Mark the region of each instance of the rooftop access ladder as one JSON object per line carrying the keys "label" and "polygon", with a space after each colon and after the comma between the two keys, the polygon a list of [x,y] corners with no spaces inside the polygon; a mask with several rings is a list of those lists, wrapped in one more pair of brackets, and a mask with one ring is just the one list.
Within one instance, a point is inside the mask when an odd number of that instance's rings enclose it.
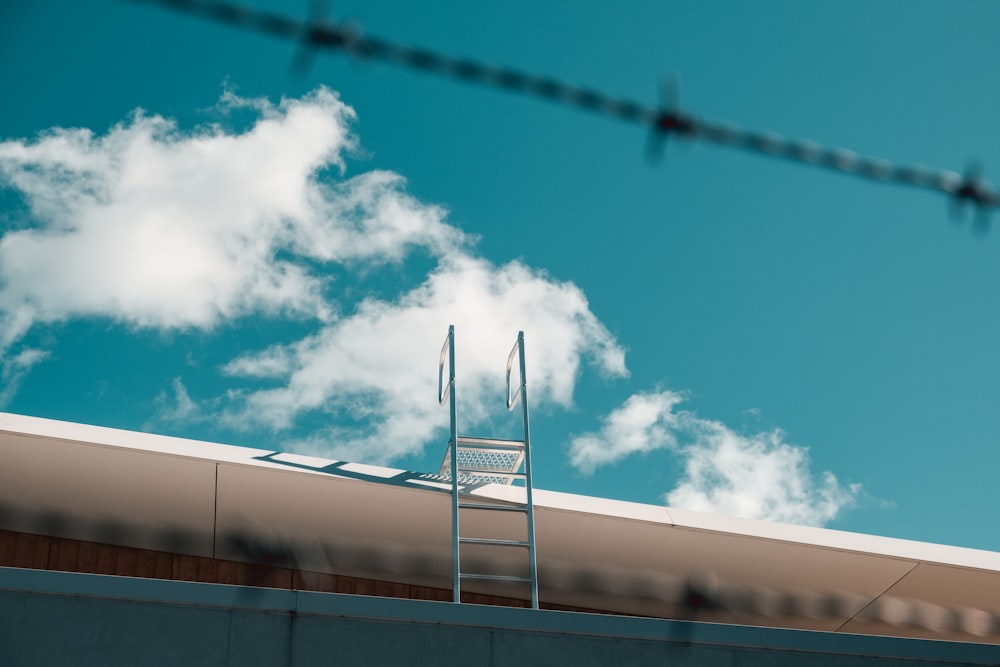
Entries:
{"label": "rooftop access ladder", "polygon": [[[513,410],[520,398],[523,418],[523,440],[507,440],[458,435],[456,402],[454,326],[450,326],[439,360],[439,404],[450,398],[450,435],[449,444],[439,475],[450,480],[452,487],[453,597],[454,603],[460,603],[462,582],[466,580],[480,580],[500,582],[522,582],[530,585],[531,608],[538,609],[538,595],[530,448],[529,419],[525,372],[524,334],[520,332],[507,360],[506,371],[506,403],[508,410]],[[462,545],[475,545],[509,549],[523,549],[528,554],[528,577],[463,571],[461,567]],[[526,519],[526,537],[522,540],[464,537],[460,532],[460,513],[463,509],[472,512],[511,512],[523,514]],[[512,485],[515,480],[524,481],[525,502],[505,504],[480,502],[470,494],[470,487],[480,483],[495,483]],[[519,362],[519,387],[511,393],[511,374],[515,356]],[[444,383],[444,365],[447,360],[449,371],[448,382]]]}

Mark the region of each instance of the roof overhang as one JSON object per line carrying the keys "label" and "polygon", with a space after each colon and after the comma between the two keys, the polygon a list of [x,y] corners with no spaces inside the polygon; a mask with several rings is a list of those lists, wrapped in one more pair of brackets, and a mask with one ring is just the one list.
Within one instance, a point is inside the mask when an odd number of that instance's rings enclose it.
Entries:
{"label": "roof overhang", "polygon": [[[0,528],[232,560],[281,562],[301,569],[451,588],[451,510],[449,486],[429,474],[0,413]],[[628,614],[801,629],[1000,643],[1000,553],[728,517],[535,489],[534,496],[540,595],[542,601]],[[463,514],[463,534],[518,537],[519,524],[509,513]],[[521,560],[467,551],[463,562],[473,567],[477,558],[492,571],[516,572]],[[523,488],[484,484],[471,492],[500,502],[523,499]],[[519,590],[490,587],[482,592],[518,596]]]}

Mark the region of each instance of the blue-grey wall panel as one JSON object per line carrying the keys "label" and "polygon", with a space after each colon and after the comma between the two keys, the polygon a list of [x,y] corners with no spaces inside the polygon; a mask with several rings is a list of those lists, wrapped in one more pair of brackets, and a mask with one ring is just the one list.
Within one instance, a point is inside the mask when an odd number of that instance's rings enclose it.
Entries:
{"label": "blue-grey wall panel", "polygon": [[226,665],[229,648],[229,611],[204,609],[123,600],[67,597],[4,591],[0,596],[0,664],[10,666],[89,665],[125,666]]}
{"label": "blue-grey wall panel", "polygon": [[0,665],[259,665],[295,667],[320,664],[407,665],[521,667],[525,665],[626,666],[668,665],[792,667],[805,664],[832,667],[1000,664],[1000,646],[720,625],[613,616],[264,589],[252,590],[232,586],[0,568]]}

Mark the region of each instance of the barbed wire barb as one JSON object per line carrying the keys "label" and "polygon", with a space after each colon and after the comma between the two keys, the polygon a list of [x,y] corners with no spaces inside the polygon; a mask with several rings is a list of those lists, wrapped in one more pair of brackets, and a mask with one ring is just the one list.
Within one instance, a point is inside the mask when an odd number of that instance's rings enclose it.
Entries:
{"label": "barbed wire barb", "polygon": [[[295,75],[304,79],[310,72],[317,53],[317,48],[313,40],[307,38],[300,42],[291,64],[291,71]],[[331,0],[309,0],[309,15],[308,26],[328,26],[331,6]]]}
{"label": "barbed wire barb", "polygon": [[989,212],[1000,206],[1000,192],[976,173],[959,174],[953,171],[935,170],[921,164],[897,164],[883,158],[859,155],[847,149],[825,147],[815,142],[787,138],[775,133],[750,130],[726,123],[703,120],[695,115],[681,112],[665,91],[659,109],[553,79],[446,55],[365,35],[357,26],[331,21],[327,15],[328,1],[314,0],[308,19],[302,20],[214,0],[125,0],[133,3],[159,6],[299,42],[302,64],[307,72],[314,52],[319,49],[338,50],[361,59],[376,60],[537,98],[643,126],[650,132],[647,154],[654,158],[663,150],[663,141],[672,135],[770,156],[852,175],[872,181],[916,187],[943,193],[951,198],[953,212],[969,204],[978,209],[977,229],[984,230],[989,226]]}

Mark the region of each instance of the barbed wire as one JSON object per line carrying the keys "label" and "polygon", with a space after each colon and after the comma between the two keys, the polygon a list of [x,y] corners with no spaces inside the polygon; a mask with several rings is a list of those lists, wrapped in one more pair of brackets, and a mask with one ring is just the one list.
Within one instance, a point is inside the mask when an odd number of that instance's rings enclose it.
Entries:
{"label": "barbed wire", "polygon": [[671,103],[652,107],[553,79],[455,57],[366,35],[355,25],[331,22],[319,15],[303,20],[214,0],[127,0],[134,3],[159,6],[300,42],[306,50],[320,49],[339,50],[362,59],[381,61],[534,97],[644,126],[655,140],[674,136],[726,146],[824,168],[874,181],[912,186],[942,192],[951,197],[958,208],[967,203],[979,208],[981,230],[988,225],[987,213],[1000,205],[1000,192],[991,184],[983,180],[977,167],[964,173],[935,169],[919,164],[898,164],[883,158],[860,155],[848,149],[825,147],[812,141],[787,138],[772,132],[748,130],[732,124],[705,120],[681,110]]}

